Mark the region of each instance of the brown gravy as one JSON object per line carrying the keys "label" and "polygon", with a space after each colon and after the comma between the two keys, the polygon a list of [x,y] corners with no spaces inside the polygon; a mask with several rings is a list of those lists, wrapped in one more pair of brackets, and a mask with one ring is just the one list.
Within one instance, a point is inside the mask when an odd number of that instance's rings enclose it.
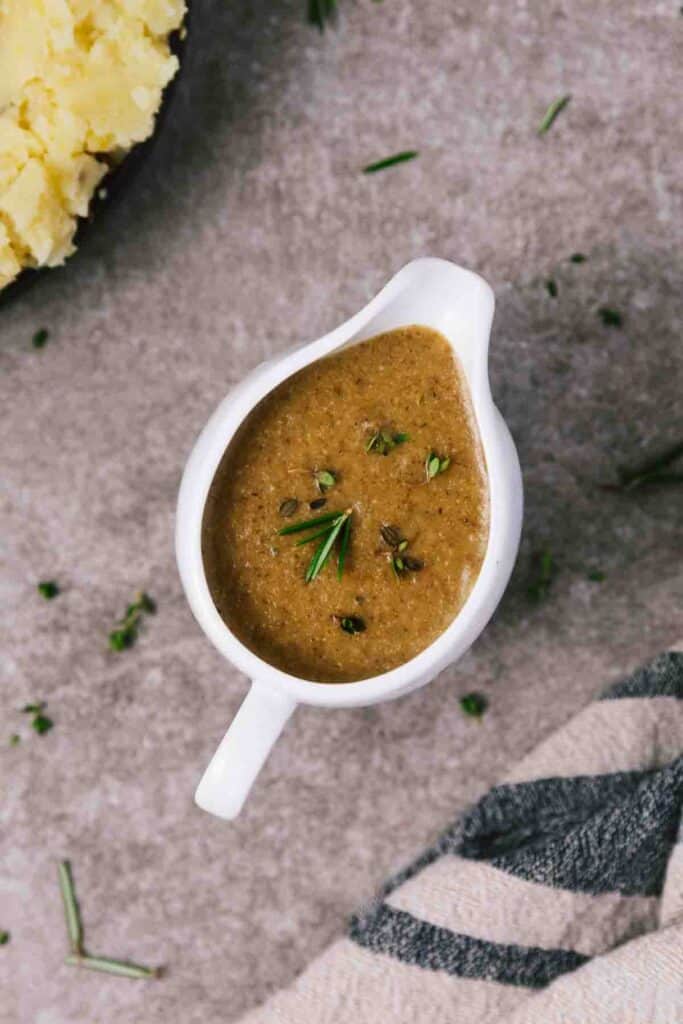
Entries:
{"label": "brown gravy", "polygon": [[[291,674],[314,681],[340,683],[371,677],[404,663],[428,646],[450,624],[464,603],[480,571],[488,539],[488,492],[484,461],[465,380],[447,341],[437,331],[410,325],[381,335],[306,367],[271,392],[247,418],[222,459],[210,489],[203,520],[202,549],[209,588],[219,613],[238,638],[264,660]],[[338,579],[337,564],[342,528],[327,562],[311,583],[304,580],[313,556],[325,537],[297,546],[314,528],[281,536],[278,530],[313,518],[350,510],[351,528],[342,577]],[[329,530],[335,519],[318,526]]]}

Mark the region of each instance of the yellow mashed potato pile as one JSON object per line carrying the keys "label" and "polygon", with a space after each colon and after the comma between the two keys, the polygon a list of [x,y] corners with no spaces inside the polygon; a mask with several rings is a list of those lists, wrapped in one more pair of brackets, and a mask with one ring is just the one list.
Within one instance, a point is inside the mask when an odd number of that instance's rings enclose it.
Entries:
{"label": "yellow mashed potato pile", "polygon": [[169,50],[168,35],[181,25],[185,12],[185,0],[0,0],[0,289],[6,285],[26,266],[57,266],[72,252],[77,217],[85,215],[94,191],[108,167],[97,155],[109,154],[116,157],[151,135],[164,88],[177,71],[178,59]]}

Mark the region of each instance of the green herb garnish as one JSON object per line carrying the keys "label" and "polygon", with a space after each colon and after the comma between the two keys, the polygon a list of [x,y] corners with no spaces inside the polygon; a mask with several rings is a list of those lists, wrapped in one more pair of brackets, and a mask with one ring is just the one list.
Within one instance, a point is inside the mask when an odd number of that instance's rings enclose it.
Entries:
{"label": "green herb garnish", "polygon": [[538,129],[538,135],[544,135],[550,128],[559,114],[569,103],[571,99],[571,94],[566,94],[552,102],[547,109],[545,114],[540,123]]}
{"label": "green herb garnish", "polygon": [[380,534],[383,541],[391,548],[399,548],[400,545],[404,543],[401,532],[398,528],[389,524],[383,524],[380,528]]}
{"label": "green herb garnish", "polygon": [[602,582],[606,579],[605,573],[599,570],[593,570],[587,573],[587,579],[592,582]]}
{"label": "green herb garnish", "polygon": [[83,929],[69,860],[58,864],[59,883],[64,907],[70,950],[70,954],[64,959],[67,965],[105,972],[114,975],[136,979],[158,978],[162,971],[158,968],[150,968],[125,961],[104,957],[90,956],[83,948]]}
{"label": "green herb garnish", "polygon": [[324,30],[326,23],[331,21],[336,17],[337,11],[337,5],[336,0],[309,0],[308,5],[308,22],[318,28],[321,34]]}
{"label": "green herb garnish", "polygon": [[621,313],[613,309],[606,307],[602,307],[598,309],[598,314],[604,326],[620,327],[623,323],[623,317]]}
{"label": "green herb garnish", "polygon": [[460,706],[462,710],[466,715],[479,719],[482,717],[488,706],[488,700],[484,695],[472,692],[460,698]]}
{"label": "green herb garnish", "polygon": [[539,602],[546,598],[552,582],[556,574],[557,568],[551,553],[546,550],[536,554],[533,559],[533,566],[532,579],[527,589],[528,595],[531,601]]}
{"label": "green herb garnish", "polygon": [[335,485],[337,481],[335,473],[328,469],[324,469],[320,470],[316,470],[313,474],[315,482],[320,492],[324,493]]}
{"label": "green herb garnish", "polygon": [[380,528],[380,534],[385,543],[393,550],[390,559],[390,564],[394,574],[397,579],[406,572],[417,572],[424,568],[424,564],[422,560],[406,553],[409,544],[408,540],[403,538],[400,531],[397,527],[384,523]]}
{"label": "green herb garnish", "polygon": [[37,584],[37,588],[42,597],[48,600],[55,598],[60,593],[60,589],[58,585],[55,581],[42,581]]}
{"label": "green herb garnish", "polygon": [[366,627],[365,621],[361,617],[355,616],[333,616],[334,620],[337,621],[341,629],[349,635],[355,635],[365,631]]}
{"label": "green herb garnish", "polygon": [[410,440],[409,434],[401,432],[395,433],[386,429],[382,429],[372,435],[365,446],[366,453],[373,453],[387,456],[392,449]]}
{"label": "green herb garnish", "polygon": [[645,460],[632,468],[618,467],[619,483],[610,485],[603,485],[603,489],[628,492],[648,485],[671,484],[680,484],[683,480],[683,472],[670,471],[669,467],[683,456],[683,442],[677,442],[656,455]]}
{"label": "green herb garnish", "polygon": [[10,938],[10,933],[6,930],[0,930],[0,945],[5,945],[9,942]]}
{"label": "green herb garnish", "polygon": [[32,344],[34,348],[41,349],[45,346],[49,338],[49,331],[45,328],[41,328],[35,332],[32,338]]}
{"label": "green herb garnish", "polygon": [[284,517],[289,517],[297,511],[299,504],[297,498],[289,498],[282,501],[279,507],[279,514]]}
{"label": "green herb garnish", "polygon": [[42,735],[48,732],[53,726],[53,721],[47,716],[43,714],[47,702],[41,701],[28,704],[21,709],[22,713],[28,714],[32,715],[31,726],[37,734]]}
{"label": "green herb garnish", "polygon": [[363,168],[363,173],[368,174],[372,174],[398,164],[412,160],[418,157],[419,152],[414,150],[409,150],[400,152],[387,158],[377,161],[368,165]]}
{"label": "green herb garnish", "polygon": [[581,264],[587,261],[587,257],[581,253],[573,253],[569,258],[570,262],[574,264]]}
{"label": "green herb garnish", "polygon": [[555,280],[550,278],[545,281],[545,286],[549,296],[555,299],[558,295],[558,288],[557,284]]}
{"label": "green herb garnish", "polygon": [[431,480],[438,475],[444,473],[448,468],[450,464],[450,457],[441,457],[432,451],[427,456],[425,462],[425,470],[427,481]]}
{"label": "green herb garnish", "polygon": [[305,582],[309,583],[316,579],[329,559],[336,542],[339,540],[339,549],[337,575],[341,580],[350,538],[352,508],[342,512],[336,511],[285,527],[277,532],[281,535],[285,535],[312,530],[308,536],[297,542],[297,547],[319,539],[320,541],[305,573]]}
{"label": "green herb garnish", "polygon": [[147,614],[154,614],[156,610],[156,605],[152,598],[144,592],[140,592],[132,603],[127,606],[124,616],[119,622],[117,626],[109,635],[109,646],[111,650],[119,652],[132,647],[137,639],[143,616]]}

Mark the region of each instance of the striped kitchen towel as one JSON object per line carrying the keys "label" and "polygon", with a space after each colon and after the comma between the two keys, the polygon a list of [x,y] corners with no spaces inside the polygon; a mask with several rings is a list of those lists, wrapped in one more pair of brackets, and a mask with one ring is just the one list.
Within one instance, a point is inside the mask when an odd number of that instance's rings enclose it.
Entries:
{"label": "striped kitchen towel", "polygon": [[245,1018],[249,1024],[683,1024],[683,836],[679,833],[683,800],[683,653],[666,653],[610,689],[526,758],[412,865],[387,884],[379,900],[352,920],[348,937],[338,941],[303,973],[296,983]]}

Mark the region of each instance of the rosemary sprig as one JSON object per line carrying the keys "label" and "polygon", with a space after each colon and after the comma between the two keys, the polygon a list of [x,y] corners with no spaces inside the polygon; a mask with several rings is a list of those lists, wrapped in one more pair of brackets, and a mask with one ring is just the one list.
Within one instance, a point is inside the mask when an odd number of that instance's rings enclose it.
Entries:
{"label": "rosemary sprig", "polygon": [[297,542],[296,546],[301,546],[316,540],[321,541],[313,555],[305,575],[305,581],[309,583],[316,579],[329,559],[335,544],[339,539],[339,549],[337,575],[341,579],[350,539],[352,510],[330,512],[283,528],[278,531],[278,535],[287,535],[311,530],[312,532]]}
{"label": "rosemary sprig", "polygon": [[79,909],[76,897],[71,868],[69,861],[61,861],[58,866],[58,870],[60,889],[64,906],[68,934],[72,954],[79,956],[83,955],[83,932]]}
{"label": "rosemary sprig", "polygon": [[66,860],[59,863],[58,870],[60,889],[64,905],[68,936],[71,952],[64,960],[67,965],[105,972],[111,974],[136,979],[158,978],[161,973],[161,968],[152,968],[128,962],[105,957],[92,956],[85,952],[83,941],[83,930],[70,863]]}
{"label": "rosemary sprig", "polygon": [[74,966],[103,972],[123,977],[141,980],[159,978],[161,974],[161,968],[152,968],[127,962],[104,957],[97,957],[88,955],[71,954],[65,958],[65,963],[70,966]]}
{"label": "rosemary sprig", "polygon": [[571,99],[571,94],[566,94],[552,102],[548,107],[538,127],[538,135],[544,135],[550,128],[559,114],[569,103]]}

